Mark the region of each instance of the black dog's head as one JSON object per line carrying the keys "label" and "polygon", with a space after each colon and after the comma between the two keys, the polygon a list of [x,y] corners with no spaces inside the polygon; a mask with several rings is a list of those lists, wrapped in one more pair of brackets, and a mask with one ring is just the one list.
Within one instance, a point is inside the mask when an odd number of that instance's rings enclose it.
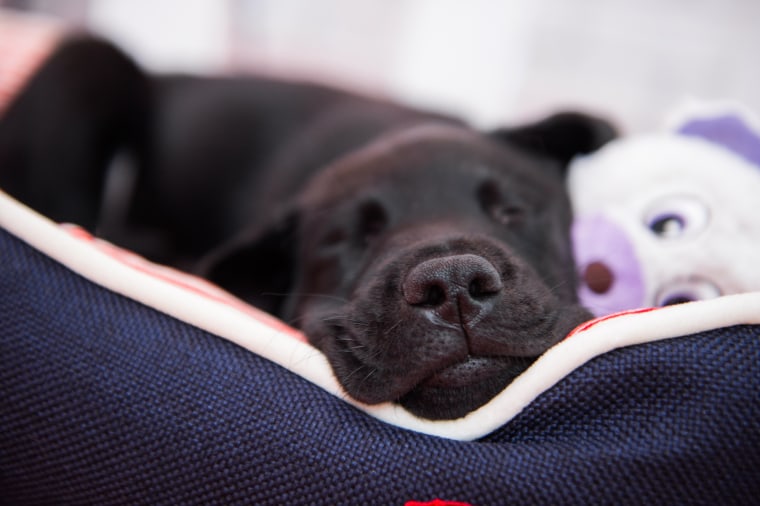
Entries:
{"label": "black dog's head", "polygon": [[484,135],[454,126],[430,125],[397,132],[339,160],[316,175],[277,223],[248,240],[227,247],[217,255],[207,276],[238,295],[300,327],[314,345],[325,353],[340,383],[351,396],[368,404],[395,401],[419,416],[434,419],[458,418],[487,402],[530,365],[532,361],[590,315],[577,305],[569,232],[571,213],[564,187],[564,166],[573,155],[594,149],[611,136],[611,130],[601,121],[575,114],[563,114],[529,127]]}

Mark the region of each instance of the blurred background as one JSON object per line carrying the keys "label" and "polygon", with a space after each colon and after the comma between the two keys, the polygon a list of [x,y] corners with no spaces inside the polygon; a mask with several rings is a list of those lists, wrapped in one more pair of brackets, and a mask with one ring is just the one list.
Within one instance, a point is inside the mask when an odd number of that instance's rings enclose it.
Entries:
{"label": "blurred background", "polygon": [[[34,15],[44,23],[52,19],[66,28],[92,30],[113,39],[151,70],[220,73],[252,70],[328,82],[463,116],[482,128],[526,120],[562,108],[582,109],[607,116],[628,133],[658,129],[667,110],[687,98],[738,100],[760,112],[760,69],[756,53],[760,45],[760,0],[219,0],[0,0],[0,13]],[[8,23],[0,23],[0,45],[13,46]]]}

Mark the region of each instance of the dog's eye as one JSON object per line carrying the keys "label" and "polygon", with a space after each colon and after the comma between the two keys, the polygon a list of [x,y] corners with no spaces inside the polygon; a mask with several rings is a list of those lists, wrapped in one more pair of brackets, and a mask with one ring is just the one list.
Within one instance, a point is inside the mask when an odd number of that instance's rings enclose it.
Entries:
{"label": "dog's eye", "polygon": [[346,238],[346,234],[344,230],[339,228],[335,228],[328,231],[323,237],[321,242],[322,246],[334,246],[339,244],[343,242]]}
{"label": "dog's eye", "polygon": [[506,201],[496,183],[492,181],[486,181],[479,186],[477,192],[477,198],[484,212],[496,222],[506,226],[518,224],[524,217],[524,209],[520,206]]}
{"label": "dog's eye", "polygon": [[368,201],[361,205],[359,211],[359,219],[358,236],[361,242],[366,245],[369,242],[386,228],[388,221],[388,216],[382,205],[375,201]]}

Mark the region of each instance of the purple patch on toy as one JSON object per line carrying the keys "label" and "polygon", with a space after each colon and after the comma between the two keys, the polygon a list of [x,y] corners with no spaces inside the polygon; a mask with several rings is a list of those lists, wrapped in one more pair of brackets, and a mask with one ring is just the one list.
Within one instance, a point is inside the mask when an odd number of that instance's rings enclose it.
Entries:
{"label": "purple patch on toy", "polygon": [[743,157],[760,168],[760,137],[740,118],[734,115],[726,115],[707,119],[695,119],[681,126],[677,133],[689,136],[699,137],[720,145]]}
{"label": "purple patch on toy", "polygon": [[643,303],[645,293],[643,277],[635,250],[623,230],[602,216],[575,219],[572,231],[575,259],[579,272],[580,284],[578,292],[581,303],[597,317],[624,310],[639,308]]}

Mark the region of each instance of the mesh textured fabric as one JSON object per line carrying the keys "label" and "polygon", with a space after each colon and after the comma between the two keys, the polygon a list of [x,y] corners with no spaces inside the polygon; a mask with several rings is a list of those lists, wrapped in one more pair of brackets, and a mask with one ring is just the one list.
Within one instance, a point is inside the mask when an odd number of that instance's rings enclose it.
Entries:
{"label": "mesh textured fabric", "polygon": [[438,498],[475,504],[757,504],[760,487],[760,327],[741,326],[617,350],[592,360],[541,396],[508,424],[478,442],[459,442],[414,433],[379,422],[288,371],[233,344],[97,286],[42,255],[5,232],[0,232],[0,503],[5,504],[397,504]]}

